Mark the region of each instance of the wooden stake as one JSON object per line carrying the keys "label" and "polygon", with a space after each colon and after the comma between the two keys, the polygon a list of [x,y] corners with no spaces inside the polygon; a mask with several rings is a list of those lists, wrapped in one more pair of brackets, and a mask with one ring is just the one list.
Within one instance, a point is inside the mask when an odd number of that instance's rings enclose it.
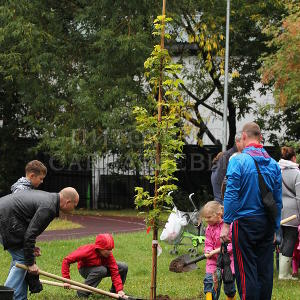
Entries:
{"label": "wooden stake", "polygon": [[[154,220],[153,227],[152,253],[152,268],[151,281],[150,300],[156,300],[156,293],[157,271],[157,248],[158,230],[156,220]],[[156,145],[156,158],[155,181],[155,186],[153,206],[155,210],[156,206],[156,201],[158,197],[158,191],[159,185],[158,181],[159,171],[161,159],[161,145],[159,140]],[[162,120],[162,93],[163,71],[163,61],[161,61],[161,66],[159,84],[158,107],[158,120],[157,118],[158,125]],[[164,30],[165,20],[166,0],[163,0],[162,16],[163,16],[162,22],[161,41],[161,50],[165,49],[164,48],[164,42],[165,28]],[[158,126],[158,138],[160,135],[160,126]]]}

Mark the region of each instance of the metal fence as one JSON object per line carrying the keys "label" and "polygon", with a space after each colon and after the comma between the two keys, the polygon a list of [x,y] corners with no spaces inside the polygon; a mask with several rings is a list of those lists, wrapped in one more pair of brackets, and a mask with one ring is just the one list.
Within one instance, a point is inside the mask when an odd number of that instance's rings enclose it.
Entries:
{"label": "metal fence", "polygon": [[91,191],[92,185],[92,169],[89,163],[87,165],[87,162],[83,163],[70,164],[69,166],[60,166],[54,162],[51,158],[43,156],[43,158],[40,158],[47,167],[48,171],[43,183],[39,188],[40,189],[50,192],[58,192],[65,187],[69,187],[68,186],[76,188],[79,194],[79,199],[78,208],[92,208],[92,195]]}
{"label": "metal fence", "polygon": [[111,154],[113,155],[107,155],[99,158],[94,162],[92,174],[93,178],[92,180],[93,184],[93,208],[130,208],[134,207],[135,187],[140,186],[149,191],[152,190],[151,184],[144,178],[152,172],[145,162],[139,171],[124,167],[125,168],[119,170],[117,161],[118,159],[117,155]]}
{"label": "metal fence", "polygon": [[[145,179],[145,175],[148,175],[152,172],[145,165],[140,174],[136,174],[135,170],[128,169],[125,171],[115,169],[117,156],[109,155],[108,156],[100,158],[94,166],[93,173],[93,208],[125,208],[134,206],[135,187],[139,186],[153,193],[153,186]],[[192,145],[184,146],[184,157],[178,161],[179,171],[175,174],[179,181],[177,183],[180,191],[187,193],[196,193],[196,203],[202,200],[211,197],[212,192],[210,184],[210,169],[212,160],[216,154],[220,151],[220,147],[200,147]]]}
{"label": "metal fence", "polygon": [[[82,164],[73,164],[66,168],[56,167],[50,159],[48,166],[49,171],[41,188],[47,191],[56,192],[66,186],[72,186],[78,190],[80,197],[79,207],[95,209],[100,208],[114,209],[129,208],[134,207],[135,186],[140,186],[153,193],[153,186],[144,177],[152,172],[146,166],[142,169],[141,174],[137,174],[135,170],[130,169],[124,170],[118,170],[115,165],[118,156],[112,155],[99,158],[95,163],[89,161]],[[210,180],[212,160],[221,149],[221,146],[209,146],[201,147],[194,145],[186,145],[183,151],[184,157],[178,161],[179,171],[175,172],[178,179],[177,184],[181,193],[180,195],[186,194],[185,199],[189,193],[195,193],[194,201],[198,207],[205,201],[212,198],[212,189]],[[269,154],[277,160],[279,159],[279,155],[278,148],[272,147],[266,147]]]}

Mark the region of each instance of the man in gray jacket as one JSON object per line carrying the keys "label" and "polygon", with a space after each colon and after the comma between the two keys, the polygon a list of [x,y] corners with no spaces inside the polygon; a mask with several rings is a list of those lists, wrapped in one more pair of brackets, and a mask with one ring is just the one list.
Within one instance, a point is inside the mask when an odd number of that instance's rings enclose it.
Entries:
{"label": "man in gray jacket", "polygon": [[281,252],[279,255],[279,274],[278,279],[298,279],[292,277],[291,269],[293,252],[298,240],[298,227],[300,224],[300,176],[299,165],[296,161],[296,151],[291,147],[281,147],[281,159],[279,160],[279,164],[282,174],[282,202],[283,206],[281,211],[282,215],[282,219],[290,217],[292,215],[297,215],[297,219],[291,221],[281,226],[282,232]]}
{"label": "man in gray jacket", "polygon": [[66,213],[72,211],[77,205],[79,201],[79,196],[76,190],[70,186],[62,190],[58,193],[50,193],[42,191],[26,191],[8,195],[0,198],[0,241],[3,245],[4,249],[8,251],[12,257],[12,265],[5,283],[5,286],[15,289],[14,296],[15,300],[27,300],[27,285],[25,281],[26,271],[15,267],[15,263],[20,263],[28,266],[28,271],[34,274],[38,274],[39,268],[34,262],[34,251],[36,239],[47,227],[54,218],[59,216],[59,210]]}

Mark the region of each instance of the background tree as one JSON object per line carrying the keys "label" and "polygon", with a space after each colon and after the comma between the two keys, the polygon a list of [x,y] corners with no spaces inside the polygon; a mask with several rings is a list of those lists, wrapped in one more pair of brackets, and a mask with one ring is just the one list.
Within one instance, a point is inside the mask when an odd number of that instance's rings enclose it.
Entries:
{"label": "background tree", "polygon": [[[0,190],[5,189],[5,183],[11,184],[13,173],[19,161],[22,161],[23,157],[29,155],[23,147],[18,147],[20,138],[30,137],[34,138],[39,134],[38,130],[38,126],[32,127],[28,118],[31,116],[36,119],[36,124],[39,124],[40,119],[48,118],[52,111],[48,111],[45,115],[40,116],[45,111],[40,111],[38,105],[39,101],[51,106],[55,99],[52,94],[55,91],[54,80],[51,84],[50,77],[54,79],[63,64],[63,57],[58,58],[59,54],[54,40],[49,32],[41,29],[38,23],[31,20],[36,12],[40,16],[37,2],[13,1],[7,1],[0,6],[0,20],[1,24],[0,39],[0,45],[1,49],[0,56],[0,71],[1,93],[0,112],[3,123],[0,129],[1,167]],[[41,18],[39,22],[47,24],[45,18],[51,18],[51,13],[49,16]],[[24,166],[22,162],[22,173],[17,174],[20,176],[24,171]]]}
{"label": "background tree", "polygon": [[[266,27],[264,31],[271,39],[266,45],[273,51],[268,54],[263,54],[262,59],[263,65],[261,69],[262,77],[262,82],[271,89],[276,100],[276,104],[271,106],[269,105],[259,109],[258,119],[263,129],[270,132],[269,137],[269,142],[280,144],[286,144],[286,142],[296,141],[300,140],[300,44],[300,9],[298,1],[285,1],[286,11],[281,20],[273,23]],[[278,133],[283,131],[282,139],[278,139]]]}
{"label": "background tree", "polygon": [[272,104],[262,105],[258,106],[256,114],[256,121],[260,126],[264,134],[263,134],[265,141],[277,146],[284,144],[289,141],[300,141],[300,120],[299,116],[300,102],[299,104],[291,105],[288,107],[279,109],[276,104]]}
{"label": "background tree", "polygon": [[[123,153],[131,149],[140,148],[141,141],[136,142],[132,137],[134,119],[131,113],[133,104],[141,103],[146,99],[143,83],[143,62],[151,51],[153,40],[151,34],[153,15],[157,15],[157,1],[76,1],[11,1],[2,2],[0,9],[0,22],[1,26],[0,37],[0,64],[1,98],[0,111],[3,122],[1,129],[1,175],[6,186],[12,182],[14,174],[9,174],[7,163],[18,157],[24,156],[25,149],[12,156],[16,140],[22,137],[38,139],[38,150],[48,151],[53,156],[65,162],[81,159],[95,153],[104,153],[109,150]],[[132,158],[130,151],[124,156]],[[127,143],[123,140],[127,137]],[[131,141],[133,146],[129,147]]]}
{"label": "background tree", "polygon": [[152,43],[151,32],[151,1],[141,1],[136,8],[136,0],[129,3],[122,1],[100,1],[87,1],[82,3],[71,22],[76,31],[76,36],[72,36],[74,42],[81,41],[82,45],[78,63],[73,62],[77,72],[72,78],[67,90],[71,91],[70,100],[64,106],[62,111],[61,106],[56,110],[56,117],[54,123],[43,134],[43,140],[41,145],[47,147],[61,159],[69,160],[75,157],[69,157],[76,153],[76,159],[97,153],[101,154],[109,151],[120,152],[125,150],[122,145],[129,145],[130,139],[124,139],[132,129],[133,118],[131,114],[132,106],[146,98],[143,86],[143,61],[150,52]]}
{"label": "background tree", "polygon": [[286,108],[292,105],[298,105],[300,102],[300,39],[300,10],[299,1],[290,1],[285,1],[286,13],[281,21],[269,25],[263,32],[272,38],[267,44],[269,48],[276,50],[273,53],[263,56],[262,79],[263,83],[268,84],[272,84],[274,88],[274,95],[277,101],[278,106],[282,108]]}
{"label": "background tree", "polygon": [[[120,167],[139,169],[139,163],[142,152],[142,137],[135,132],[135,121],[131,109],[137,104],[146,107],[148,90],[143,73],[143,63],[150,53],[155,41],[152,36],[153,20],[160,10],[160,2],[155,0],[109,1],[65,0],[41,1],[10,0],[0,2],[0,84],[0,114],[4,124],[0,128],[0,189],[6,189],[20,174],[13,173],[20,161],[32,155],[21,147],[15,147],[16,141],[23,137],[36,140],[38,150],[47,151],[53,156],[65,162],[71,162],[96,153],[101,154],[111,151],[119,155]],[[169,1],[168,8],[175,21],[172,34],[176,42],[175,46],[171,43],[167,45],[171,55],[181,58],[193,55],[191,63],[186,65],[179,77],[184,79],[183,89],[186,93],[186,100],[190,105],[190,111],[186,113],[186,118],[199,128],[198,141],[202,139],[204,134],[208,134],[214,143],[219,143],[211,132],[199,107],[208,107],[213,117],[222,117],[221,111],[223,88],[222,70],[224,46],[226,1],[212,0]],[[257,59],[261,53],[271,51],[262,43],[269,38],[261,30],[267,22],[279,20],[283,10],[281,0],[232,1],[231,20],[231,79],[229,93],[229,144],[232,144],[236,128],[236,119],[243,117],[251,108],[252,99],[251,94],[259,77],[257,70],[261,64]]]}
{"label": "background tree", "polygon": [[[177,56],[184,57],[194,55],[197,59],[190,60],[184,67],[183,77],[185,82],[183,87],[190,102],[190,114],[186,115],[188,121],[199,128],[197,139],[200,144],[205,133],[215,145],[220,143],[207,126],[207,122],[200,108],[205,107],[209,109],[212,117],[222,118],[223,88],[223,75],[226,15],[226,1],[214,1],[202,0],[200,1],[181,1],[172,7],[177,26],[174,31],[177,36],[177,42],[181,42],[181,47],[175,47]],[[240,0],[231,2],[230,31],[230,61],[229,65],[230,79],[228,99],[229,146],[233,146],[236,129],[236,120],[241,118],[252,109],[251,106],[255,101],[251,95],[260,79],[258,71],[262,64],[258,59],[262,53],[269,51],[265,44],[269,37],[262,30],[266,23],[279,19],[283,10],[282,1],[252,1]]]}

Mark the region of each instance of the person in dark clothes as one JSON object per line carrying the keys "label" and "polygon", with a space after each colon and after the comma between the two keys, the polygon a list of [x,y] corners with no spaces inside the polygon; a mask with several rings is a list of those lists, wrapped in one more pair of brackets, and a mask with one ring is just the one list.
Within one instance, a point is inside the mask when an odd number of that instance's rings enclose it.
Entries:
{"label": "person in dark clothes", "polygon": [[[218,198],[219,186],[217,183],[218,171],[217,173],[218,167],[218,162],[223,154],[223,152],[219,152],[213,160],[212,162],[211,171],[211,182],[213,190],[213,192],[215,200]],[[219,200],[218,202],[220,202]]]}
{"label": "person in dark clothes", "polygon": [[74,188],[68,187],[62,190],[58,193],[50,193],[42,191],[23,191],[7,195],[0,199],[0,241],[4,248],[9,252],[12,257],[12,264],[6,281],[4,286],[14,289],[14,300],[27,300],[27,285],[25,278],[27,271],[19,268],[14,265],[17,263],[28,265],[28,271],[34,274],[38,274],[39,268],[34,262],[34,252],[36,239],[47,227],[54,218],[59,216],[59,210],[66,213],[73,210],[77,205],[79,201],[79,196],[77,192]]}
{"label": "person in dark clothes", "polygon": [[292,268],[291,270],[293,253],[298,240],[298,227],[300,224],[300,176],[299,165],[296,161],[296,153],[293,147],[282,147],[281,152],[281,158],[278,162],[282,173],[282,201],[283,205],[281,213],[282,213],[282,219],[287,218],[293,215],[297,215],[297,218],[281,226],[282,232],[282,242],[280,248],[281,252],[279,256],[279,274],[278,279],[298,279],[293,277],[292,276]]}
{"label": "person in dark clothes", "polygon": [[212,170],[211,181],[213,187],[214,199],[222,204],[223,204],[223,201],[221,193],[222,184],[225,177],[229,159],[233,154],[237,152],[241,152],[243,148],[243,146],[241,142],[241,135],[239,132],[235,137],[235,145],[231,148],[228,150],[222,153],[222,154],[218,160],[216,166],[213,166]]}
{"label": "person in dark clothes", "polygon": [[[45,165],[38,160],[32,160],[26,164],[25,169],[25,176],[18,179],[11,187],[12,193],[15,193],[28,190],[32,190],[38,188],[43,181],[47,173],[47,169]],[[31,293],[39,293],[43,288],[41,283],[39,280],[39,275],[33,274],[28,271],[25,278],[25,282],[28,286]],[[41,251],[39,247],[34,247],[34,256],[36,257],[41,256]]]}

